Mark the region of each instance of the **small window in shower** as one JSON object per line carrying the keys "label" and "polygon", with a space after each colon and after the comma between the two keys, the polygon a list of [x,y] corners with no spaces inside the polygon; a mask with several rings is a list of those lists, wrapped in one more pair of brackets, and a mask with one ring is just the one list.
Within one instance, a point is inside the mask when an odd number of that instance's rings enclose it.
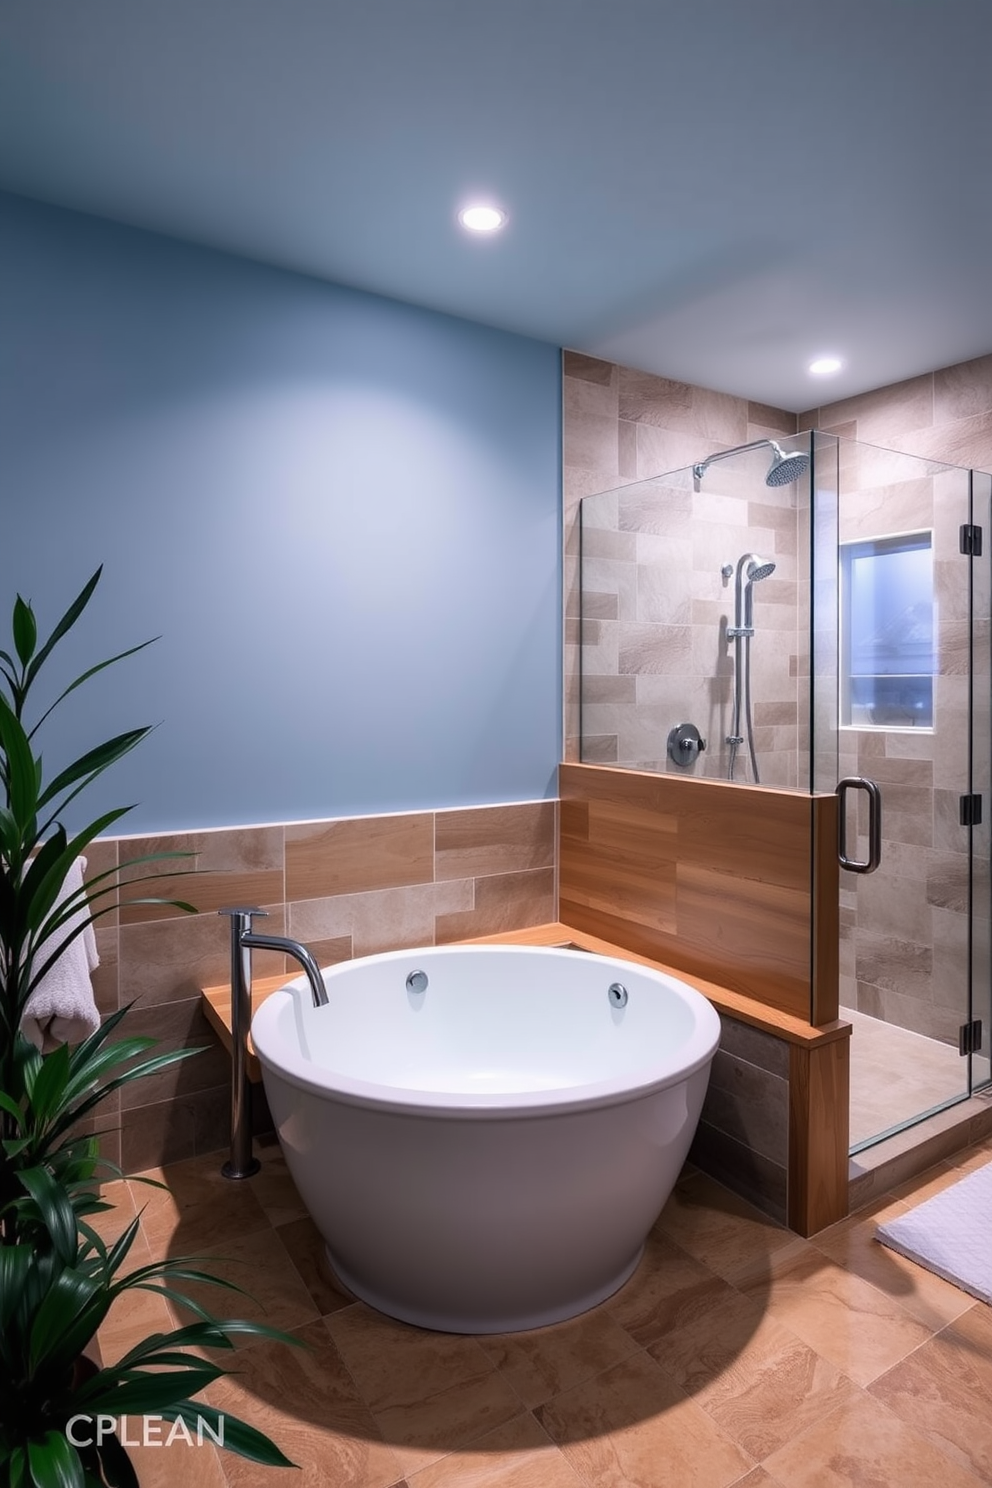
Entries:
{"label": "small window in shower", "polygon": [[841,544],[840,554],[842,606],[841,653],[841,723],[851,728],[933,728],[933,679],[935,667],[932,534],[927,531]]}

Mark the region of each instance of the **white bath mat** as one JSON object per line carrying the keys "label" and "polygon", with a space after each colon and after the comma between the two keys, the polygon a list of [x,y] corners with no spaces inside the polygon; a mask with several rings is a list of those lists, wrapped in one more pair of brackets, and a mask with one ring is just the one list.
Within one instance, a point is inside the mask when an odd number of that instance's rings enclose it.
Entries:
{"label": "white bath mat", "polygon": [[884,1244],[987,1303],[992,1304],[992,1167],[992,1162],[965,1177],[907,1213],[877,1226],[876,1238]]}

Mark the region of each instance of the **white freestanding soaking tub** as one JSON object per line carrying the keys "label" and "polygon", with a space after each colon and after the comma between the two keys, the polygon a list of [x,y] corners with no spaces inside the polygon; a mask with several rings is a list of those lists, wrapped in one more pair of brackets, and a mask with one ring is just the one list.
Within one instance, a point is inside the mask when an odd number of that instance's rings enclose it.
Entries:
{"label": "white freestanding soaking tub", "polygon": [[675,1184],[697,1124],[719,1035],[719,1017],[704,996],[675,978],[628,962],[568,949],[475,945],[392,952],[343,963],[323,973],[330,1003],[315,1009],[305,977],[293,981],[266,1000],[253,1018],[252,1035],[281,1146],[302,1198],[325,1241],[332,1266],[347,1287],[378,1310],[409,1323],[453,1332],[501,1332],[547,1325],[591,1308],[617,1289],[635,1270],[647,1233]]}

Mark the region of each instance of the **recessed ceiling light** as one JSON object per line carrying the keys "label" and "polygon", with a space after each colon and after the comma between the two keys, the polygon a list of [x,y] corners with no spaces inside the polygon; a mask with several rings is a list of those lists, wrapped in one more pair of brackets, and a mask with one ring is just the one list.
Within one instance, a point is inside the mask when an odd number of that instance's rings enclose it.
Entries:
{"label": "recessed ceiling light", "polygon": [[823,356],[815,359],[808,365],[808,371],[815,375],[829,375],[839,371],[842,365],[841,359],[835,356]]}
{"label": "recessed ceiling light", "polygon": [[458,212],[458,217],[463,226],[471,231],[481,233],[490,233],[502,227],[506,221],[506,213],[497,207],[485,204],[472,204]]}

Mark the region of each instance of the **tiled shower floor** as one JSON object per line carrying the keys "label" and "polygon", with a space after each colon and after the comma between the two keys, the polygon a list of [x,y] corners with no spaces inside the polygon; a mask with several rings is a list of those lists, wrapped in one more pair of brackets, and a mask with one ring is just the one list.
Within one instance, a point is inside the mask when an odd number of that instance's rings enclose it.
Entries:
{"label": "tiled shower floor", "polygon": [[[839,1485],[962,1488],[992,1483],[992,1310],[874,1242],[874,1224],[992,1158],[992,1139],[931,1170],[810,1241],[798,1239],[699,1172],[687,1169],[652,1232],[642,1264],[621,1291],[584,1316],[552,1328],[495,1337],[438,1334],[392,1322],[343,1293],[335,1283],[276,1146],[262,1146],[263,1170],[256,1178],[233,1185],[218,1174],[223,1154],[193,1159],[158,1172],[168,1192],[116,1183],[109,1194],[120,1205],[105,1227],[111,1231],[143,1204],[138,1260],[198,1253],[257,1300],[239,1299],[238,1311],[290,1330],[309,1346],[305,1351],[257,1341],[228,1356],[239,1373],[210,1387],[207,1398],[269,1432],[303,1471],[265,1469],[208,1446],[135,1449],[141,1488],[256,1488],[295,1483],[304,1488],[727,1488],[835,1488]],[[117,1357],[147,1332],[170,1325],[170,1304],[148,1295],[113,1312],[100,1338],[106,1357]]]}
{"label": "tiled shower floor", "polygon": [[967,1061],[959,1055],[957,1048],[843,1007],[839,1016],[852,1024],[851,1059],[850,1141],[853,1146],[967,1093]]}

